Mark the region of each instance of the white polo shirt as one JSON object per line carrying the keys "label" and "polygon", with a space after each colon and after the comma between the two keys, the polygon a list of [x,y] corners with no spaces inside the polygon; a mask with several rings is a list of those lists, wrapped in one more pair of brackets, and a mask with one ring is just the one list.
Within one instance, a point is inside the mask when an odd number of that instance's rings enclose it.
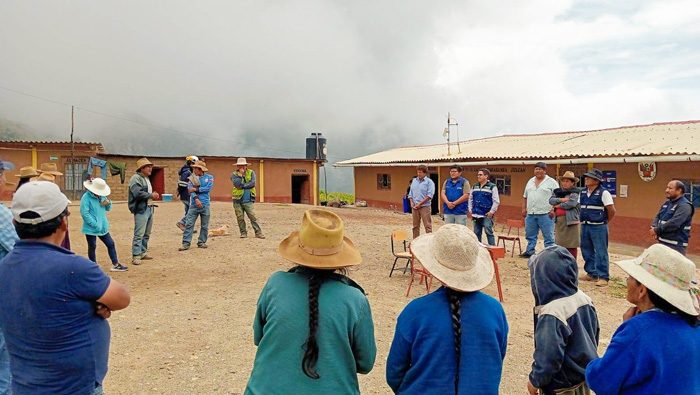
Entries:
{"label": "white polo shirt", "polygon": [[548,200],[551,198],[554,189],[559,188],[558,181],[546,175],[537,187],[535,183],[536,177],[533,176],[526,185],[523,197],[527,199],[527,214],[532,215],[547,214],[553,209]]}

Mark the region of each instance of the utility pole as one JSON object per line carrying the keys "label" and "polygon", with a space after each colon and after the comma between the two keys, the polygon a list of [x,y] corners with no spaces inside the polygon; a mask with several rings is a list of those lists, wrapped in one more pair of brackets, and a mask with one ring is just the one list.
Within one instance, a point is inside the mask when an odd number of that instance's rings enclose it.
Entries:
{"label": "utility pole", "polygon": [[72,191],[72,199],[75,200],[76,196],[75,192],[76,184],[75,178],[76,176],[75,172],[74,149],[74,137],[73,139],[74,131],[74,106],[71,106],[71,132],[70,136],[71,152],[71,179],[72,183],[71,187]]}

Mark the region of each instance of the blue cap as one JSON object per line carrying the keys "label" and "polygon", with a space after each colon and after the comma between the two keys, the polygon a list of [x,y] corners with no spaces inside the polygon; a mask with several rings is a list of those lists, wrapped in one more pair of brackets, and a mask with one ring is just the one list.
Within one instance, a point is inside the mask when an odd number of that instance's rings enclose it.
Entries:
{"label": "blue cap", "polygon": [[0,158],[0,171],[11,170],[12,170],[15,168],[14,164],[10,162],[4,161]]}

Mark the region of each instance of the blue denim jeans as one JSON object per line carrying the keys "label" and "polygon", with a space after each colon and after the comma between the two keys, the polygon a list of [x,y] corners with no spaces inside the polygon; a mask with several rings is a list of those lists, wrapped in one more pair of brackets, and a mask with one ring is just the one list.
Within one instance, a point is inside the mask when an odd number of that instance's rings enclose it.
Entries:
{"label": "blue denim jeans", "polygon": [[541,231],[544,239],[544,244],[545,248],[555,244],[554,239],[554,222],[552,218],[550,218],[548,214],[528,214],[525,219],[526,239],[528,243],[525,253],[531,255],[535,253],[535,249],[539,232]]}
{"label": "blue denim jeans", "polygon": [[5,340],[1,328],[0,331],[0,395],[11,394],[11,386],[12,378],[10,368],[10,359]]}
{"label": "blue denim jeans", "polygon": [[444,214],[444,220],[445,224],[458,224],[466,226],[467,224],[467,216],[466,214],[462,215],[452,214]]}
{"label": "blue denim jeans", "polygon": [[108,254],[111,260],[112,264],[117,264],[118,262],[117,252],[115,246],[115,244],[110,234],[106,233],[105,235],[99,236],[90,235],[86,235],[88,246],[88,258],[93,262],[97,263],[96,256],[97,238],[99,237],[108,250]]}
{"label": "blue denim jeans", "polygon": [[208,228],[210,217],[210,206],[207,205],[200,208],[191,205],[187,214],[186,219],[182,242],[183,246],[188,247],[190,246],[194,230],[194,226],[198,216],[201,218],[201,225],[197,245],[202,245],[206,243],[208,236]]}
{"label": "blue denim jeans", "polygon": [[608,225],[592,225],[582,224],[581,229],[581,243],[580,247],[583,258],[585,262],[584,269],[588,275],[594,278],[599,278],[608,281],[609,277],[608,235]]}
{"label": "blue denim jeans", "polygon": [[184,210],[185,212],[183,217],[179,222],[179,223],[186,224],[186,217],[189,210],[190,204],[189,200],[182,200],[182,202],[184,205]]}
{"label": "blue denim jeans", "polygon": [[134,235],[132,247],[132,256],[140,256],[146,253],[153,223],[154,208],[150,205],[142,214],[134,214],[134,220],[135,224],[134,231]]}
{"label": "blue denim jeans", "polygon": [[489,245],[495,245],[495,240],[493,230],[493,218],[482,217],[480,218],[473,218],[472,220],[474,228],[474,232],[481,243],[482,239],[482,229],[486,232],[487,240]]}

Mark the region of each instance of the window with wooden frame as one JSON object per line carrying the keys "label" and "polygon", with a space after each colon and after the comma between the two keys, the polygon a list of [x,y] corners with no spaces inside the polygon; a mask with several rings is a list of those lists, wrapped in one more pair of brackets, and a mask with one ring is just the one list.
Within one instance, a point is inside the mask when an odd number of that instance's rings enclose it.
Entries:
{"label": "window with wooden frame", "polygon": [[511,192],[511,175],[490,175],[490,181],[495,184],[500,195],[506,196],[510,196]]}
{"label": "window with wooden frame", "polygon": [[685,186],[685,197],[692,203],[695,208],[700,208],[700,181],[694,180],[680,180]]}
{"label": "window with wooden frame", "polygon": [[390,190],[391,188],[391,175],[387,174],[377,174],[377,189],[380,190]]}

